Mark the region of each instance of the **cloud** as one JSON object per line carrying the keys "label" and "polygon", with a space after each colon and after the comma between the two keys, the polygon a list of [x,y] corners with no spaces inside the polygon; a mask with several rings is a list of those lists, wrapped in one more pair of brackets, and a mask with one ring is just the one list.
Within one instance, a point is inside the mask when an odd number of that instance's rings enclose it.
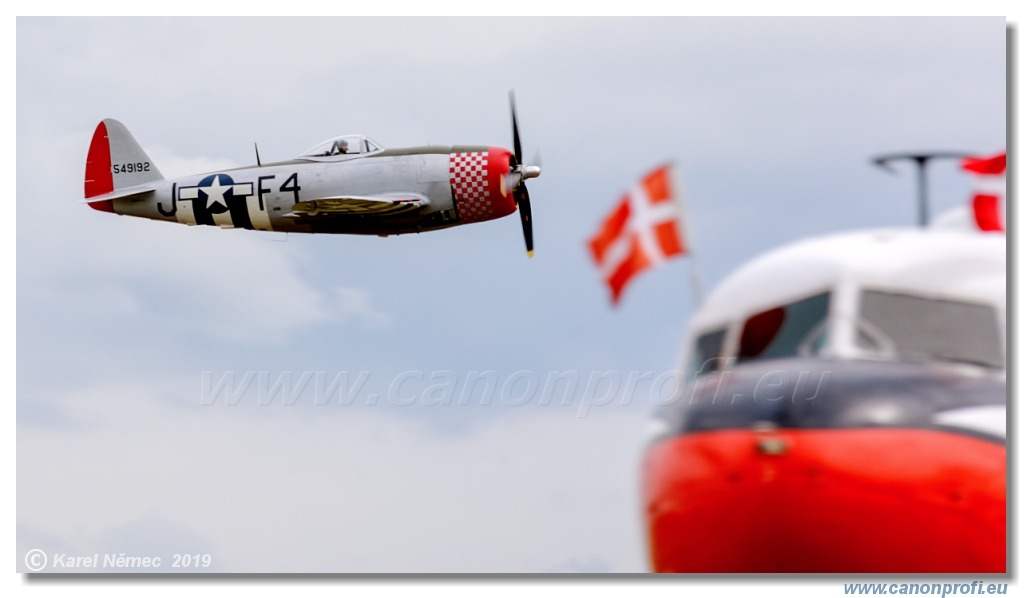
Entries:
{"label": "cloud", "polygon": [[142,326],[158,323],[163,327],[190,330],[190,334],[243,343],[274,344],[283,341],[293,332],[317,324],[357,320],[377,325],[391,321],[387,315],[372,307],[368,292],[360,289],[320,290],[307,281],[295,266],[306,257],[301,250],[242,231],[224,231],[142,221],[136,221],[110,232],[103,245],[87,242],[83,233],[62,238],[68,251],[77,251],[77,262],[36,262],[31,282],[20,291],[48,304],[50,309],[67,310],[82,306],[95,307],[100,317],[135,318]]}
{"label": "cloud", "polygon": [[324,417],[297,417],[297,410],[276,406],[258,410],[205,407],[180,409],[158,400],[142,384],[84,390],[66,402],[64,408],[89,425],[59,430],[23,426],[18,435],[18,499],[19,549],[67,550],[89,554],[107,551],[162,554],[199,551],[212,553],[221,570],[243,572],[521,572],[642,571],[644,566],[637,495],[643,414],[627,410],[600,410],[581,420],[565,410],[512,410],[461,435],[449,435],[381,410],[330,410]]}
{"label": "cloud", "polygon": [[360,323],[366,328],[371,329],[392,327],[394,322],[392,317],[375,306],[370,295],[366,290],[355,288],[338,288],[334,292],[336,310],[334,318],[341,323],[346,323],[350,321],[356,321]]}

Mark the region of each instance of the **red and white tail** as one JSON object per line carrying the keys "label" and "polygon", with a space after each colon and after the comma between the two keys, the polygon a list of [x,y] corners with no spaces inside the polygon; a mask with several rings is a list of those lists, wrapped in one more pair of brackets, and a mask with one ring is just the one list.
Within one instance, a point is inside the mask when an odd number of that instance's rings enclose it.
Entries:
{"label": "red and white tail", "polygon": [[87,158],[84,182],[84,194],[90,206],[98,210],[113,212],[113,198],[125,197],[153,190],[149,184],[163,179],[162,175],[149,157],[136,141],[124,125],[114,119],[105,119],[98,124],[93,136]]}

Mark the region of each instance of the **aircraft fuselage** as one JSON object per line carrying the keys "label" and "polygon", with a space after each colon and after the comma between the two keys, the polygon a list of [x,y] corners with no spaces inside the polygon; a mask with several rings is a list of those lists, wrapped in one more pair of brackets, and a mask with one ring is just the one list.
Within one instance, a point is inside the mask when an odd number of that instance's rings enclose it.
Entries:
{"label": "aircraft fuselage", "polygon": [[[508,174],[509,154],[507,150],[475,146],[443,146],[388,151],[375,155],[334,162],[296,160],[208,173],[155,182],[151,193],[114,199],[93,206],[119,214],[185,224],[304,233],[345,233],[387,235],[420,232],[502,217],[515,211],[515,203],[501,188],[501,177]],[[394,195],[396,203],[411,192],[426,199],[425,204],[387,213],[347,213],[343,215],[326,215],[292,210],[298,203],[327,198]],[[477,157],[475,171],[459,166],[464,157]],[[131,169],[151,167],[147,160],[132,164]],[[115,164],[112,169],[128,168],[126,164]]]}

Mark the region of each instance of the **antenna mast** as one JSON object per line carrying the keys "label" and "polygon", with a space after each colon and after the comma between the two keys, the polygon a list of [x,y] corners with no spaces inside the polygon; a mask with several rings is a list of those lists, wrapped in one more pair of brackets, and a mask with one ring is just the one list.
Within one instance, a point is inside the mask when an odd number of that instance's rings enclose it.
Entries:
{"label": "antenna mast", "polygon": [[927,187],[926,169],[929,161],[937,159],[961,159],[975,154],[964,152],[923,152],[921,153],[903,153],[891,154],[875,157],[871,162],[889,173],[895,173],[889,162],[900,160],[913,160],[917,166],[918,213],[919,227],[925,227],[929,222],[929,207]]}

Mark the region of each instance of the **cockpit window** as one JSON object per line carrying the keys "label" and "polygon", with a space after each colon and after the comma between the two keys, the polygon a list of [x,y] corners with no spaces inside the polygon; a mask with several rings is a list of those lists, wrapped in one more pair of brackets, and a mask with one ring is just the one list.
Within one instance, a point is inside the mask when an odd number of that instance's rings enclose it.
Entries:
{"label": "cockpit window", "polygon": [[692,351],[688,373],[690,377],[698,376],[720,370],[722,366],[722,352],[727,329],[723,328],[700,335],[697,339]]}
{"label": "cockpit window", "polygon": [[750,316],[743,326],[737,358],[739,362],[755,359],[766,359],[815,354],[823,348],[826,341],[825,336],[830,294],[823,293],[787,305],[773,308]]}
{"label": "cockpit window", "polygon": [[321,157],[368,154],[382,149],[379,145],[362,135],[347,135],[330,139],[320,143],[302,153],[301,157]]}
{"label": "cockpit window", "polygon": [[864,290],[861,295],[861,305],[856,338],[859,347],[884,356],[915,361],[944,361],[970,363],[996,368],[1005,366],[996,312],[993,306],[871,290]]}

